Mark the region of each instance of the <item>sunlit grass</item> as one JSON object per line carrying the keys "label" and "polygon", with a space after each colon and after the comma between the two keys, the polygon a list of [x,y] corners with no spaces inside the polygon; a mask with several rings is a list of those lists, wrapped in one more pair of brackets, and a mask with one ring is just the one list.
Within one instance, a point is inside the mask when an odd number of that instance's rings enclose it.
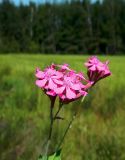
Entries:
{"label": "sunlit grass", "polygon": [[[42,92],[42,91],[35,86],[35,77],[34,75],[36,67],[44,68],[46,66],[52,63],[68,63],[73,68],[79,71],[87,72],[83,65],[88,56],[81,56],[41,55],[19,55],[9,54],[9,55],[0,55],[0,156],[0,160],[29,160],[35,160],[37,156],[43,151],[42,143],[46,140],[48,128],[49,110],[49,99]],[[74,111],[80,107],[80,113],[74,122],[72,127],[63,146],[63,150],[62,155],[64,160],[125,160],[125,154],[124,152],[125,148],[125,124],[124,126],[125,118],[125,82],[124,78],[125,72],[125,56],[100,56],[100,60],[109,60],[112,76],[99,82],[90,92],[86,98],[84,103],[80,105],[79,101],[69,105],[65,106],[61,113],[65,118],[64,122],[59,122],[59,124],[55,124],[55,135],[53,138],[53,143],[58,142],[63,133],[63,128],[66,125]],[[51,148],[55,148],[57,146],[52,145]],[[63,126],[59,129],[58,125]]]}

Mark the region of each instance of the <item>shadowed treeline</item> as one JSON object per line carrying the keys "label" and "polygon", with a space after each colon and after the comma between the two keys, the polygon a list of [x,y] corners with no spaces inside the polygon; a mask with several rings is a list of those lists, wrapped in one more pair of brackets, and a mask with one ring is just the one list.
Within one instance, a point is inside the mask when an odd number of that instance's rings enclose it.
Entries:
{"label": "shadowed treeline", "polygon": [[67,53],[88,54],[86,53],[93,54],[97,53],[100,54],[116,54],[125,53],[125,15],[125,0],[106,0],[93,2],[93,3],[89,0],[71,0],[70,2],[64,1],[61,3],[54,3],[36,4],[32,2],[27,6],[23,5],[21,2],[19,6],[15,6],[13,2],[9,0],[1,0],[0,7],[0,53],[4,53],[13,52],[18,53],[22,52],[27,53],[54,53],[52,54],[61,53]]}

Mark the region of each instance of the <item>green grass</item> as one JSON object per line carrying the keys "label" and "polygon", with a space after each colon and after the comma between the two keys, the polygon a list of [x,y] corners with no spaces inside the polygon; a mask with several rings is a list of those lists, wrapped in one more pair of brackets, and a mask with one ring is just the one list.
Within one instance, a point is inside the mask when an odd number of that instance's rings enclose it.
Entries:
{"label": "green grass", "polygon": [[[35,86],[35,77],[34,75],[36,66],[42,69],[53,62],[56,63],[69,63],[71,67],[79,71],[87,72],[83,65],[88,56],[67,56],[55,55],[57,56],[49,55],[10,55],[0,55],[0,160],[36,160],[38,155],[44,150],[43,144],[46,139],[49,125],[48,121],[49,117],[49,101],[48,97],[44,95],[40,89]],[[101,81],[91,90],[84,103],[80,105],[79,101],[73,103],[69,105],[65,105],[61,113],[61,115],[65,117],[64,121],[56,123],[52,141],[51,150],[55,148],[58,142],[61,137],[66,126],[71,117],[71,116],[76,109],[80,108],[80,112],[73,124],[69,132],[63,145],[62,158],[64,160],[125,160],[125,88],[125,82],[124,78],[125,72],[125,56],[100,56],[100,60],[110,60],[110,68],[112,72],[112,76]],[[57,109],[58,103],[57,101],[55,109]]]}

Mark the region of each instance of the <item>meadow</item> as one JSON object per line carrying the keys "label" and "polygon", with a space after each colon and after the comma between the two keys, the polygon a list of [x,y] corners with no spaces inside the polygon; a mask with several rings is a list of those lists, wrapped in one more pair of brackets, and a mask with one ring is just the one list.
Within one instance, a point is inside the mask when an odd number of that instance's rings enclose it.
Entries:
{"label": "meadow", "polygon": [[[82,66],[89,56],[61,55],[25,55],[21,54],[19,55],[10,54],[6,55],[0,55],[0,160],[36,160],[36,158],[43,150],[43,144],[45,143],[48,131],[49,123],[49,99],[40,89],[35,86],[35,76],[34,76],[36,67],[40,67],[42,69],[53,62],[58,64],[69,63],[72,68],[78,71],[83,71],[86,75],[86,69]],[[68,105],[65,105],[61,112],[61,115],[66,118],[62,121],[58,121],[55,125],[55,128],[53,136],[53,142],[51,146],[52,150],[57,146],[53,145],[58,143],[63,134],[64,128],[75,110],[79,109],[79,113],[68,133],[65,141],[63,145],[62,156],[62,160],[125,160],[125,89],[125,56],[98,56],[102,60],[110,60],[110,69],[113,75],[97,83],[92,89],[81,105],[79,100]],[[56,109],[58,105],[56,101]]]}

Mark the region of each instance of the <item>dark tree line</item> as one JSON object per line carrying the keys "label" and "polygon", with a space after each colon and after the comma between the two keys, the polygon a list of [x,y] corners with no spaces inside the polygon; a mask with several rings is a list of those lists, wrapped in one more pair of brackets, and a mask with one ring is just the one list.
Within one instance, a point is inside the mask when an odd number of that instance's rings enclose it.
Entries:
{"label": "dark tree line", "polygon": [[19,6],[14,5],[13,1],[7,0],[2,0],[0,4],[0,53],[6,53],[13,52],[18,53],[22,52],[27,53],[61,53],[66,54],[70,53],[79,54],[97,54],[118,54],[125,53],[125,0],[104,0],[100,2],[99,0],[93,3],[89,0],[72,0],[69,2],[66,1],[62,3],[51,3],[39,4],[31,3],[27,6],[22,4],[21,2]]}

